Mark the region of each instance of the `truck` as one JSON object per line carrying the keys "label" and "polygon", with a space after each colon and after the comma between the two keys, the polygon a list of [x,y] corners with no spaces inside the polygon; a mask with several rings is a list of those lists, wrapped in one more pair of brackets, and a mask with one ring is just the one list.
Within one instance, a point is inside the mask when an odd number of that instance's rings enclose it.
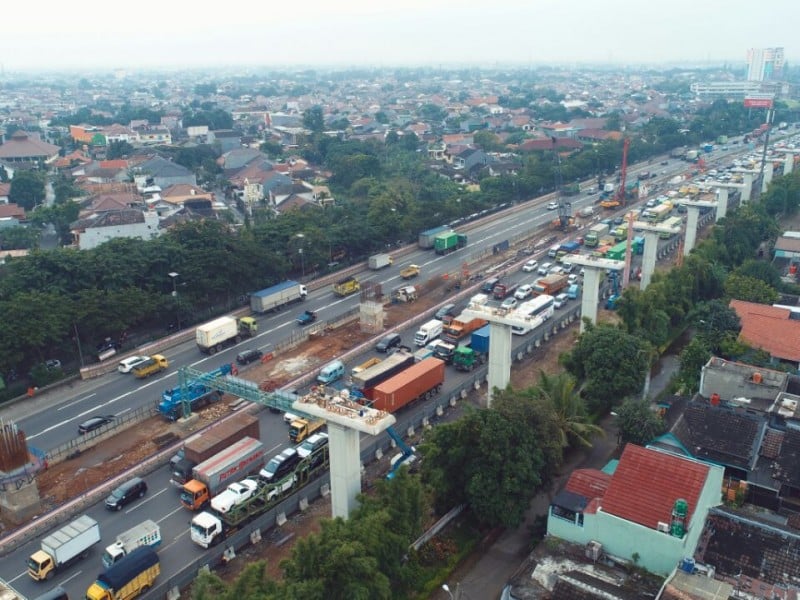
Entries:
{"label": "truck", "polygon": [[570,184],[566,184],[561,187],[561,191],[562,195],[567,196],[572,196],[580,194],[580,184],[576,182]]}
{"label": "truck", "polygon": [[85,595],[86,600],[130,600],[144,593],[152,587],[155,580],[160,575],[160,563],[157,553],[148,546],[142,546],[134,550],[120,561],[99,574],[96,580],[88,589]]}
{"label": "truck", "polygon": [[514,294],[519,284],[517,283],[506,282],[502,282],[495,285],[492,291],[492,295],[494,299],[498,300],[502,300]]}
{"label": "truck", "polygon": [[467,346],[459,346],[455,350],[452,363],[455,368],[460,371],[471,371],[485,363],[488,358],[490,327],[487,325],[476,331],[471,334],[470,344]]}
{"label": "truck", "polygon": [[418,237],[418,246],[422,249],[429,249],[434,248],[434,241],[436,236],[451,230],[449,226],[440,226],[426,230],[420,233]]}
{"label": "truck", "polygon": [[431,356],[436,356],[435,353],[436,348],[441,345],[447,343],[443,341],[438,339],[434,340],[425,346],[419,349],[414,352],[414,362],[419,362]]}
{"label": "truck", "polygon": [[697,160],[699,153],[697,150],[687,150],[684,157],[686,161],[692,162]]}
{"label": "truck", "polygon": [[421,270],[420,266],[415,264],[411,264],[401,270],[400,273],[402,279],[407,280],[418,276]]}
{"label": "truck", "polygon": [[434,247],[436,254],[442,255],[450,253],[466,246],[467,244],[467,237],[465,234],[457,233],[453,231],[441,233],[434,237]]}
{"label": "truck", "polygon": [[392,266],[393,262],[393,258],[388,254],[384,253],[381,253],[370,256],[368,260],[368,265],[370,269],[374,270],[378,270],[387,267]]}
{"label": "truck", "polygon": [[27,563],[27,570],[30,577],[35,580],[39,581],[52,578],[56,572],[87,556],[91,547],[100,542],[100,532],[98,523],[87,515],[83,515],[41,540],[40,548],[29,557]]}
{"label": "truck", "polygon": [[313,434],[321,430],[325,427],[326,423],[325,419],[311,420],[303,418],[299,418],[292,422],[289,429],[289,440],[293,443],[297,445]]}
{"label": "truck", "polygon": [[416,346],[420,347],[424,346],[441,335],[443,327],[442,321],[435,319],[433,319],[423,324],[422,324],[414,336],[414,342]]}
{"label": "truck", "polygon": [[192,473],[193,478],[183,485],[180,497],[182,505],[191,510],[197,510],[208,504],[213,496],[230,483],[259,470],[264,464],[266,448],[259,440],[246,436],[193,468]]}
{"label": "truck", "polygon": [[381,358],[373,357],[358,365],[352,369],[351,374],[354,376],[377,364],[381,363]]}
{"label": "truck", "polygon": [[718,144],[726,144],[728,141],[728,136],[726,135],[721,135],[716,138],[717,145]]}
{"label": "truck", "polygon": [[536,280],[533,285],[534,296],[543,295],[555,296],[568,285],[568,276],[564,274],[551,274]]}
{"label": "truck", "polygon": [[372,400],[375,386],[405,369],[414,364],[414,355],[404,350],[401,350],[394,353],[379,363],[357,374],[353,374],[352,381],[351,391],[356,398],[360,398]]}
{"label": "truck", "polygon": [[137,379],[141,379],[149,377],[166,369],[169,367],[169,361],[162,355],[156,354],[151,356],[148,360],[136,366],[132,370],[132,372]]}
{"label": "truck", "polygon": [[325,444],[312,451],[309,455],[303,458],[293,471],[277,482],[267,484],[259,478],[257,491],[246,500],[224,513],[219,513],[213,510],[200,512],[191,520],[190,537],[193,542],[204,548],[208,548],[235,532],[243,524],[272,508],[293,488],[302,486],[327,469],[329,462],[329,446]]}
{"label": "truck", "polygon": [[106,569],[117,563],[137,548],[143,546],[148,546],[154,549],[160,545],[161,541],[160,525],[149,519],[117,535],[115,542],[106,547],[102,556],[102,564]]}
{"label": "truck", "polygon": [[443,328],[442,339],[447,343],[455,344],[464,337],[470,334],[474,331],[486,325],[487,321],[480,318],[474,318],[467,320],[462,320],[460,316],[446,324]]}
{"label": "truck", "polygon": [[166,389],[162,394],[161,400],[156,407],[158,411],[167,421],[174,421],[183,416],[183,392],[185,388],[191,412],[220,401],[224,393],[214,388],[209,385],[210,380],[230,374],[232,369],[231,364],[223,364],[219,368],[205,374],[199,378],[188,382],[183,389],[179,386]]}
{"label": "truck", "polygon": [[255,336],[257,329],[257,324],[254,318],[250,317],[237,318],[232,316],[223,316],[197,327],[195,334],[197,346],[201,352],[213,355],[227,346],[237,344],[243,339]]}
{"label": "truck", "polygon": [[569,254],[577,253],[580,249],[580,243],[574,240],[570,240],[561,244],[559,248],[559,252],[565,252]]}
{"label": "truck", "polygon": [[613,234],[615,241],[619,242],[619,241],[627,238],[628,224],[624,223],[619,225],[613,230]]}
{"label": "truck", "polygon": [[360,283],[354,276],[349,276],[339,280],[333,284],[334,293],[338,296],[343,297],[356,293],[360,290]]}
{"label": "truck", "polygon": [[192,478],[192,471],[196,466],[242,439],[248,437],[255,439],[260,439],[260,427],[258,418],[246,412],[238,412],[227,419],[189,437],[178,452],[170,459],[171,477],[171,484],[177,487],[181,487]]}
{"label": "truck", "polygon": [[588,247],[598,247],[601,238],[609,233],[609,224],[602,223],[598,223],[591,226],[584,237],[584,244]]}
{"label": "truck", "polygon": [[297,317],[295,321],[298,325],[302,326],[306,326],[311,324],[315,322],[317,318],[316,312],[308,310],[306,310]]}
{"label": "truck", "polygon": [[625,255],[627,248],[627,240],[619,243],[610,249],[606,254],[606,258],[612,260],[625,260]]}
{"label": "truck", "polygon": [[306,286],[295,281],[286,281],[250,294],[250,303],[251,309],[254,313],[261,314],[273,311],[277,311],[283,307],[293,303],[305,300],[308,294],[308,290]]}
{"label": "truck", "polygon": [[373,408],[393,413],[418,400],[428,399],[438,394],[444,381],[445,365],[444,361],[431,357],[412,365],[412,366],[377,385],[374,390]]}
{"label": "truck", "polygon": [[397,303],[401,302],[403,303],[415,301],[418,297],[417,290],[414,286],[406,285],[392,291],[391,296],[392,303]]}

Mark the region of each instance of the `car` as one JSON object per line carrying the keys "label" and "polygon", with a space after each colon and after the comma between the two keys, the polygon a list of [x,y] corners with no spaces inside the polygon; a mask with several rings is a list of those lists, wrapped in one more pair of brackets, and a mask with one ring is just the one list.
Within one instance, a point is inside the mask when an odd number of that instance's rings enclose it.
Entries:
{"label": "car", "polygon": [[625,220],[624,216],[618,216],[613,218],[612,223],[615,225],[622,225],[625,221]]}
{"label": "car", "polygon": [[553,264],[549,262],[547,262],[540,265],[537,272],[540,275],[547,275],[551,268],[552,268]]}
{"label": "car", "polygon": [[448,303],[438,309],[434,315],[434,318],[441,321],[448,317],[454,317],[456,309],[456,304],[452,303]]}
{"label": "car", "polygon": [[533,291],[532,285],[528,284],[520,285],[514,294],[514,297],[519,300],[524,300],[528,298],[532,295]]}
{"label": "car", "polygon": [[259,473],[261,480],[269,483],[273,483],[278,481],[291,472],[299,462],[300,458],[296,448],[291,447],[284,450],[279,454],[272,458],[269,462]]}
{"label": "car", "polygon": [[306,310],[297,317],[296,322],[298,325],[303,326],[309,325],[315,322],[317,318],[317,314],[314,311]]}
{"label": "car", "polygon": [[261,359],[263,355],[263,351],[256,349],[249,349],[241,352],[237,354],[236,358],[236,362],[240,365],[245,365],[255,361]]}
{"label": "car", "polygon": [[132,369],[141,364],[149,360],[151,358],[148,356],[131,356],[120,361],[117,369],[121,373],[130,373]]}
{"label": "car", "polygon": [[320,452],[316,452],[328,444],[328,437],[327,433],[321,432],[312,435],[302,442],[297,448],[297,452],[302,460],[315,453],[317,454],[312,457],[310,467],[314,468],[324,461],[324,453]]}
{"label": "car", "polygon": [[564,270],[560,265],[557,265],[553,266],[549,269],[548,274],[561,274],[565,271]]}
{"label": "car", "polygon": [[532,259],[525,262],[522,268],[523,273],[524,272],[531,272],[535,271],[538,267],[538,261],[534,259]]}
{"label": "car", "polygon": [[560,308],[564,306],[568,303],[569,299],[568,295],[565,293],[561,293],[556,295],[554,299],[554,308]]}
{"label": "car", "polygon": [[79,424],[78,429],[79,434],[85,434],[98,429],[114,421],[115,416],[101,416],[97,415],[90,418]]}
{"label": "car", "polygon": [[576,273],[571,273],[568,277],[568,284],[571,285],[578,283],[579,277]]}
{"label": "car", "polygon": [[655,198],[651,198],[646,201],[646,204],[645,204],[647,208],[651,208],[655,207],[658,203],[658,200]]}
{"label": "car", "polygon": [[502,308],[510,310],[511,309],[517,306],[518,302],[517,298],[516,298],[512,296],[507,298],[502,302],[501,307]]}
{"label": "car", "polygon": [[118,511],[137,498],[142,498],[146,493],[148,488],[146,482],[139,477],[134,477],[114,489],[105,501],[106,509]]}
{"label": "car", "polygon": [[662,166],[666,166],[670,163],[669,162],[668,160],[664,160],[666,161],[661,161],[660,164]]}
{"label": "car", "polygon": [[554,210],[558,209],[558,203],[554,201],[552,201],[547,204],[547,210]]}
{"label": "car", "polygon": [[382,338],[376,345],[375,348],[376,351],[384,353],[388,353],[391,349],[396,348],[400,346],[402,342],[401,336],[396,333],[390,333]]}
{"label": "car", "polygon": [[562,261],[561,265],[562,271],[563,273],[568,274],[572,273],[574,266],[571,262]]}

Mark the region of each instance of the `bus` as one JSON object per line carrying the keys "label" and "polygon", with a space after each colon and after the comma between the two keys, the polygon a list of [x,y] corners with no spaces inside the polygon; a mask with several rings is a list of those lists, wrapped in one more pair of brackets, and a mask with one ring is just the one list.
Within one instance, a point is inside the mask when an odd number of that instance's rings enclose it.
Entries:
{"label": "bus", "polygon": [[671,204],[661,204],[645,210],[642,215],[643,220],[648,222],[655,223],[661,222],[667,218],[672,209]]}
{"label": "bus", "polygon": [[662,226],[671,228],[677,230],[673,233],[663,232],[659,232],[659,237],[662,239],[669,239],[673,235],[680,232],[680,229],[683,223],[683,219],[679,216],[675,216],[667,219],[661,223]]}
{"label": "bus", "polygon": [[512,325],[512,333],[522,335],[529,333],[543,322],[553,316],[554,312],[554,296],[543,294],[532,299],[522,303],[514,312],[514,316],[526,320],[525,324],[518,324]]}

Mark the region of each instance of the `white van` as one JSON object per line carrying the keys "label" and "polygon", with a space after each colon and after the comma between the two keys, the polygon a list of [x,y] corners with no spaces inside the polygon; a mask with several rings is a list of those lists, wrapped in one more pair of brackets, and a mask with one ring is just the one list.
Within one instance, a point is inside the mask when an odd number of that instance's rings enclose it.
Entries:
{"label": "white van", "polygon": [[547,256],[555,259],[562,245],[558,244],[553,246],[548,250],[547,255]]}
{"label": "white van", "polygon": [[336,381],[345,375],[345,366],[341,361],[335,360],[322,368],[317,378],[318,383],[329,384]]}
{"label": "white van", "polygon": [[442,332],[443,324],[441,321],[435,319],[424,323],[414,335],[414,343],[420,347],[424,346],[436,338],[440,336]]}

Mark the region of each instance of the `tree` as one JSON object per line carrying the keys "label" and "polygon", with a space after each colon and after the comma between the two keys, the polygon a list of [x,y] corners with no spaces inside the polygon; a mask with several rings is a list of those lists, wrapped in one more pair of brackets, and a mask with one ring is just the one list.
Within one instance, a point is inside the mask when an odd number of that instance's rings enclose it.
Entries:
{"label": "tree", "polygon": [[651,350],[647,342],[640,337],[627,333],[621,329],[605,323],[595,325],[588,323],[575,348],[571,353],[564,355],[562,361],[568,371],[580,380],[586,380],[583,392],[588,401],[589,409],[598,414],[604,414],[628,396],[641,391],[646,373],[650,363]]}
{"label": "tree", "polygon": [[773,288],[762,280],[753,277],[732,273],[726,280],[724,286],[726,294],[733,298],[744,301],[765,304],[770,304],[776,301],[779,297],[779,293]]}
{"label": "tree", "polygon": [[575,379],[567,373],[561,373],[550,376],[540,370],[539,381],[535,387],[535,392],[545,400],[555,415],[557,420],[560,434],[560,443],[563,448],[573,445],[579,445],[585,447],[591,447],[591,437],[598,435],[604,435],[603,429],[597,426],[587,422],[585,402],[577,392]]}
{"label": "tree", "polygon": [[649,402],[638,399],[627,399],[617,410],[617,419],[619,427],[621,442],[626,443],[630,442],[641,446],[645,445],[664,432],[665,425],[661,417],[652,411]]}
{"label": "tree", "polygon": [[311,107],[303,112],[303,126],[315,133],[322,133],[325,127],[323,110],[321,106],[317,105]]}
{"label": "tree", "polygon": [[497,135],[491,132],[485,130],[475,131],[473,137],[474,143],[486,152],[498,151],[503,149],[503,145]]}
{"label": "tree", "polygon": [[11,183],[11,188],[9,194],[9,201],[17,204],[26,210],[32,210],[36,205],[44,202],[46,196],[45,187],[45,175],[41,172],[30,170],[16,170]]}
{"label": "tree", "polygon": [[108,160],[120,159],[133,154],[134,148],[131,144],[124,140],[114,141],[110,141],[106,154]]}
{"label": "tree", "polygon": [[713,356],[706,340],[699,337],[694,337],[684,348],[680,354],[680,369],[678,375],[678,382],[680,393],[689,395],[698,391],[700,376],[702,368],[708,361]]}
{"label": "tree", "polygon": [[717,354],[726,339],[735,339],[738,335],[741,328],[741,323],[737,313],[723,299],[715,299],[698,305],[694,311],[692,320],[699,336],[713,353]]}
{"label": "tree", "polygon": [[444,510],[460,503],[467,503],[479,521],[487,525],[513,527],[521,522],[530,499],[541,483],[540,471],[544,465],[544,460],[533,431],[524,422],[507,418],[500,412],[493,410],[469,411],[461,420],[437,426],[421,449],[427,465],[422,475],[435,491],[437,508]]}

